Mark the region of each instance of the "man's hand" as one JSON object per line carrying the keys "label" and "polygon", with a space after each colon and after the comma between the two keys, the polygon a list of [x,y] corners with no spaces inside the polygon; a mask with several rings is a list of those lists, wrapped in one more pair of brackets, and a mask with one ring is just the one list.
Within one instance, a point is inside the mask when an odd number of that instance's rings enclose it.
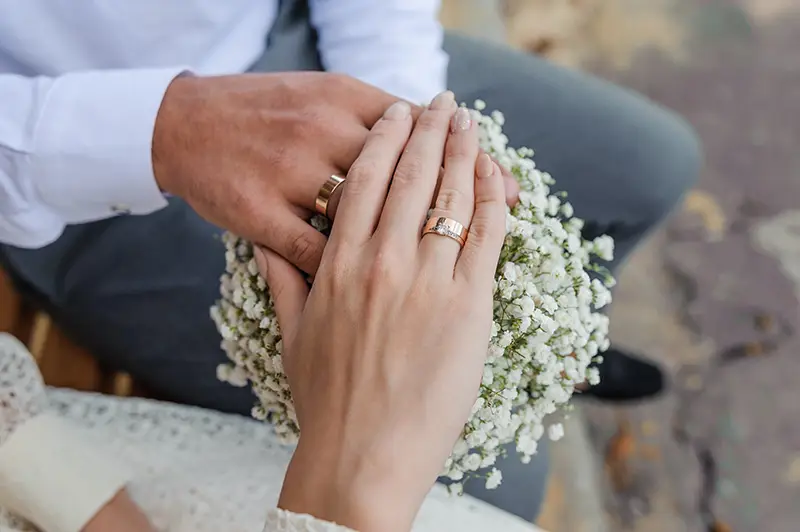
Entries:
{"label": "man's hand", "polygon": [[168,89],[157,118],[153,143],[153,160],[155,177],[162,190],[183,198],[204,218],[243,237],[273,249],[306,272],[314,273],[326,239],[304,221],[313,212],[314,201],[321,186],[331,174],[344,174],[360,152],[369,129],[396,98],[378,89],[345,76],[325,73],[283,73],[273,74],[177,78]]}
{"label": "man's hand", "polygon": [[[315,274],[327,239],[306,222],[314,211],[314,202],[320,188],[331,174],[345,175],[362,148],[370,128],[397,98],[377,88],[341,74],[304,72],[300,73],[254,74],[217,77],[179,77],[168,88],[156,121],[153,142],[153,162],[155,177],[161,189],[184,199],[202,217],[245,238],[275,251],[309,274]],[[334,214],[339,195],[330,202]],[[423,108],[412,106],[414,116]]]}

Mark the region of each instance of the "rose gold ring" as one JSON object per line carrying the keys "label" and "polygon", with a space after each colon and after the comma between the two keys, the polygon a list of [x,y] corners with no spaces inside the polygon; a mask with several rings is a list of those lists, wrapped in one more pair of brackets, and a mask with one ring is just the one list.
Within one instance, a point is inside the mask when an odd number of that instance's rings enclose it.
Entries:
{"label": "rose gold ring", "polygon": [[345,179],[335,175],[331,175],[322,186],[315,200],[315,208],[318,213],[328,218],[328,205],[331,198],[336,189],[345,181]]}
{"label": "rose gold ring", "polygon": [[465,246],[467,230],[462,224],[455,220],[445,217],[430,217],[426,223],[422,232],[423,236],[430,234],[436,234],[450,238],[458,242],[461,247]]}

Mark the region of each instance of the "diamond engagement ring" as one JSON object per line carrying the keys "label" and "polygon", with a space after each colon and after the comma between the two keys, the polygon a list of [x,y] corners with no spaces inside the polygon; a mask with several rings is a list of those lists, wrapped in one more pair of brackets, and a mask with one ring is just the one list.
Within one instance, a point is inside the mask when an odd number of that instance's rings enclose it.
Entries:
{"label": "diamond engagement ring", "polygon": [[422,232],[423,236],[430,234],[434,234],[444,236],[452,239],[458,242],[461,247],[465,245],[467,230],[462,224],[455,220],[445,217],[431,217],[426,223]]}

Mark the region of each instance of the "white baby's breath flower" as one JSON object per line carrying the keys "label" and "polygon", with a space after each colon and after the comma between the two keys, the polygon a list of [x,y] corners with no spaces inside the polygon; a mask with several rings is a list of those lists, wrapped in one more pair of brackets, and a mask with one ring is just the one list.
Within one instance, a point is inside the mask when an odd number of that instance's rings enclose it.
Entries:
{"label": "white baby's breath flower", "polygon": [[548,430],[548,434],[549,438],[553,441],[557,441],[561,439],[564,435],[564,429],[562,423],[558,423],[550,426]]}
{"label": "white baby's breath flower", "polygon": [[502,478],[502,474],[500,470],[493,468],[486,480],[486,489],[495,489],[501,484]]}
{"label": "white baby's breath flower", "polygon": [[[520,202],[506,213],[507,235],[496,271],[494,317],[480,391],[463,431],[441,473],[455,482],[449,489],[457,495],[463,492],[462,482],[473,476],[485,476],[487,489],[497,488],[503,476],[496,468],[487,473],[479,471],[495,464],[506,444],[514,442],[521,460],[528,463],[545,431],[546,416],[564,407],[573,393],[574,386],[586,379],[596,385],[600,373],[589,364],[602,358],[598,354],[608,347],[608,318],[597,311],[610,302],[614,280],[595,262],[595,258],[607,261],[613,258],[613,240],[605,235],[588,242],[580,236],[584,221],[573,217],[573,207],[552,191],[555,181],[551,175],[536,168],[532,149],[510,149],[502,128],[504,117],[498,110],[484,116],[485,103],[478,101],[470,112],[477,125],[481,147],[515,176],[520,185]],[[281,357],[282,344],[273,304],[264,281],[258,275],[250,243],[227,232],[224,236],[226,270],[220,281],[220,300],[210,313],[223,339],[221,345],[231,363],[218,369],[218,379],[241,386],[249,382],[258,400],[252,412],[253,417],[270,421],[281,441],[295,442],[299,432]],[[565,431],[560,423],[547,429],[549,439],[560,439]],[[328,221],[321,216],[310,221],[317,230],[328,231]]]}

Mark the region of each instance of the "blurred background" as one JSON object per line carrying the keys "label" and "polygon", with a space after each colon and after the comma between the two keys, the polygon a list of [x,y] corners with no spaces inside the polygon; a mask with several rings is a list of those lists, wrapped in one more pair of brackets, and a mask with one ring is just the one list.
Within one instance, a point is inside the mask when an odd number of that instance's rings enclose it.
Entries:
{"label": "blurred background", "polygon": [[[612,311],[613,341],[657,359],[672,376],[668,394],[659,400],[640,405],[611,407],[583,402],[569,420],[565,439],[552,446],[552,475],[539,525],[552,532],[638,531],[657,532],[795,532],[800,530],[800,335],[796,334],[800,293],[800,175],[800,26],[800,0],[444,0],[441,16],[445,26],[503,42],[571,68],[588,70],[637,90],[683,114],[699,133],[705,148],[706,166],[699,184],[664,228],[652,237],[624,268]],[[50,384],[127,395],[138,391],[126,375],[107,374],[52,327],[47,316],[23,305],[5,280],[0,277],[0,329],[14,332],[35,353]]]}
{"label": "blurred background", "polygon": [[705,147],[706,165],[698,187],[687,196],[682,209],[635,255],[623,271],[612,311],[612,340],[661,361],[673,378],[668,396],[652,403],[620,408],[581,403],[563,441],[552,445],[554,471],[540,524],[551,532],[608,531],[797,532],[800,528],[800,337],[797,333],[800,292],[800,1],[790,0],[450,0],[443,11],[444,23],[537,53],[570,67],[589,70],[635,89],[683,114],[697,131]]}

